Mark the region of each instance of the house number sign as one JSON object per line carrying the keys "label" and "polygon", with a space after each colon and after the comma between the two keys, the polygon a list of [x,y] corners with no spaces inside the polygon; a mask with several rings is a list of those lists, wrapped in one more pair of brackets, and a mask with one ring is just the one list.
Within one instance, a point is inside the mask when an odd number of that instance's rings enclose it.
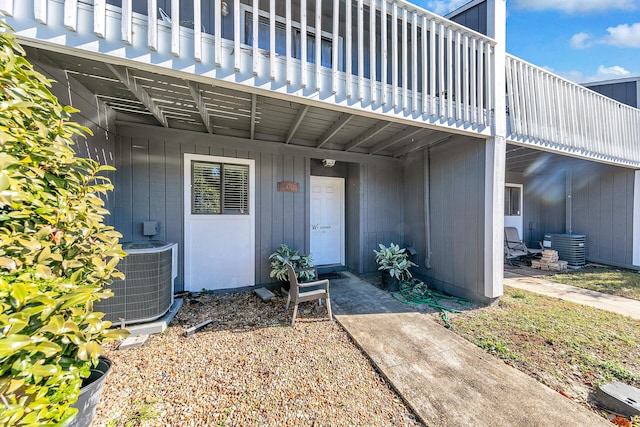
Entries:
{"label": "house number sign", "polygon": [[280,192],[290,192],[297,193],[299,190],[299,185],[297,182],[287,181],[277,182],[277,191]]}

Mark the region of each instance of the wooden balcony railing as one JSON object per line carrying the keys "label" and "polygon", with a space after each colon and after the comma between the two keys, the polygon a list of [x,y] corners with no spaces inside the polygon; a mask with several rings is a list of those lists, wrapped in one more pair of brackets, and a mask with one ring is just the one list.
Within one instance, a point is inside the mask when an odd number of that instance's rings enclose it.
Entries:
{"label": "wooden balcony railing", "polygon": [[640,165],[640,110],[626,105],[569,81],[508,54],[506,60],[506,68],[508,119],[508,137],[512,140],[531,144],[539,147],[595,159],[636,166]]}

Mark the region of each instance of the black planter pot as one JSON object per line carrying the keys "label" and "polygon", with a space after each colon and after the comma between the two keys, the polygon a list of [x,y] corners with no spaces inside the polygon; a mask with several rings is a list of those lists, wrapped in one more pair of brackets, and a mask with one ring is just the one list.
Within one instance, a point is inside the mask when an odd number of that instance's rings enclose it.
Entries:
{"label": "black planter pot", "polygon": [[383,288],[385,291],[392,292],[397,292],[399,289],[399,280],[394,277],[393,277],[386,271],[382,271],[382,282]]}
{"label": "black planter pot", "polygon": [[97,367],[91,369],[91,373],[89,377],[83,380],[79,397],[77,401],[72,406],[78,409],[78,413],[68,426],[73,427],[89,427],[95,415],[95,411],[100,397],[102,387],[110,370],[112,361],[105,357],[101,356]]}

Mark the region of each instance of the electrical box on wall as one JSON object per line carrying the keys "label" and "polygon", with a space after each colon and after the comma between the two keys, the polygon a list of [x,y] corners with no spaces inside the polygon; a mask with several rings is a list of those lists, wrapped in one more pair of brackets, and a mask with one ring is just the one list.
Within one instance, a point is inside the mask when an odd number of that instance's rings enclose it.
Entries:
{"label": "electrical box on wall", "polygon": [[159,221],[144,221],[143,224],[143,235],[146,236],[154,236],[158,234],[159,225]]}

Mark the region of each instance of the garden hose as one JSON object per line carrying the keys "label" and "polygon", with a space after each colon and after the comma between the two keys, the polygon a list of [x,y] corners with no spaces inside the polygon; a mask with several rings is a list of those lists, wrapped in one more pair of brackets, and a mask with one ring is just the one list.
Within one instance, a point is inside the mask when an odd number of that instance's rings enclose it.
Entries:
{"label": "garden hose", "polygon": [[423,282],[413,278],[411,281],[401,281],[398,292],[392,294],[395,299],[405,304],[415,306],[426,305],[440,312],[441,318],[447,328],[452,328],[448,320],[447,312],[459,313],[462,311],[442,305],[441,301],[445,300],[452,301],[462,306],[468,307],[473,306],[471,302],[465,299],[444,294],[431,289]]}

